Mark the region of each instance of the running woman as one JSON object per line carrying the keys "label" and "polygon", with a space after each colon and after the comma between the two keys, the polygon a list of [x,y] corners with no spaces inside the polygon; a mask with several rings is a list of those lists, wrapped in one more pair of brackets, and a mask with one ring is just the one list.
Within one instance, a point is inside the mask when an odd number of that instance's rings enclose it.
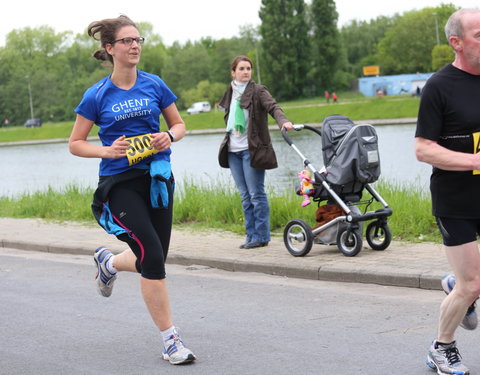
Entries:
{"label": "running woman", "polygon": [[[124,15],[116,18],[92,22],[88,28],[88,35],[101,43],[101,48],[93,54],[96,59],[110,62],[113,66],[112,73],[89,88],[75,111],[77,115],[69,141],[70,152],[76,156],[101,159],[99,171],[99,184],[94,196],[92,209],[97,220],[104,229],[129,245],[129,249],[115,255],[108,248],[100,247],[95,251],[94,260],[97,267],[96,283],[99,293],[105,297],[110,297],[117,274],[122,271],[139,272],[141,292],[147,308],[163,339],[161,355],[173,365],[191,362],[197,358],[183,343],[173,323],[166,281],[165,262],[167,256],[171,234],[174,179],[171,172],[170,158],[172,142],[181,140],[185,134],[185,125],[175,105],[176,97],[159,76],[137,70],[144,41],[135,23]],[[99,128],[99,135],[102,145],[93,144],[86,139],[95,123]],[[167,127],[166,131],[160,131],[160,113],[164,117]]]}

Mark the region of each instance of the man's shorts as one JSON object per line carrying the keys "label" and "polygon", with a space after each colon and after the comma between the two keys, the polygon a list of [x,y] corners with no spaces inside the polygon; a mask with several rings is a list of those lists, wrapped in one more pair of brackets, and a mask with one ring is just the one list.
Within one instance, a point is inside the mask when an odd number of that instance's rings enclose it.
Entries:
{"label": "man's shorts", "polygon": [[476,241],[477,237],[477,234],[480,234],[480,219],[460,219],[435,217],[443,239],[443,244],[446,246],[457,246]]}

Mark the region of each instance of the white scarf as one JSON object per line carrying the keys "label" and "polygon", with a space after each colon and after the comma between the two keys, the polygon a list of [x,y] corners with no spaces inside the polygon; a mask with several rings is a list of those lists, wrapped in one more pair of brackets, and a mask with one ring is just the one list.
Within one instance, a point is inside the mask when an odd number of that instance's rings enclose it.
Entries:
{"label": "white scarf", "polygon": [[[226,131],[231,133],[235,133],[236,136],[239,137],[243,134],[235,130],[235,113],[237,106],[237,101],[240,101],[243,93],[248,83],[239,82],[235,80],[231,82],[232,90],[232,97],[230,105],[229,116],[227,122],[227,127]],[[244,116],[246,125],[245,130],[248,126],[249,112],[247,109],[243,109]]]}

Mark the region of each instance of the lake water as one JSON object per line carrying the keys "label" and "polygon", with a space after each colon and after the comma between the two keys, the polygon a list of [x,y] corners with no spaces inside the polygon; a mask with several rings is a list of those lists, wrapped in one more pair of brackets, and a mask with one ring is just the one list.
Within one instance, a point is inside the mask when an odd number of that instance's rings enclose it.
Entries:
{"label": "lake water", "polygon": [[[66,185],[73,184],[83,187],[96,187],[98,179],[98,159],[79,158],[70,154],[66,142],[34,145],[0,147],[0,196],[15,196],[22,193],[46,190],[49,186],[55,189],[60,189]],[[431,167],[416,160],[413,150],[415,125],[377,125],[376,129],[378,134],[382,174],[380,179],[397,184],[411,184],[427,190]],[[188,135],[180,142],[174,143],[172,156],[173,170],[177,183],[187,180],[200,185],[227,184],[231,182],[230,171],[219,167],[217,160],[218,148],[224,134],[207,134],[205,135]],[[296,186],[298,179],[296,175],[303,167],[301,158],[283,139],[279,131],[272,131],[272,138],[279,164],[279,168],[267,172],[266,186],[281,191]],[[304,130],[299,132],[288,132],[289,136],[305,157],[307,157],[318,170],[322,167],[321,137],[310,131]]]}

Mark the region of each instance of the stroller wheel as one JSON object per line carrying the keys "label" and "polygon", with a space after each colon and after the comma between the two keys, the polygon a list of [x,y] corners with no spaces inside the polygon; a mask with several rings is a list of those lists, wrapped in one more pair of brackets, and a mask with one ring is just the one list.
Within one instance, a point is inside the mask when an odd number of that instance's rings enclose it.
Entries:
{"label": "stroller wheel", "polygon": [[296,257],[303,256],[307,255],[310,251],[313,243],[313,235],[310,227],[304,221],[299,219],[295,219],[288,222],[284,230],[284,242],[286,247],[290,254]]}
{"label": "stroller wheel", "polygon": [[337,245],[340,251],[346,256],[352,257],[356,255],[361,251],[362,247],[362,235],[360,229],[358,228],[348,231],[348,228],[340,228],[337,234]]}
{"label": "stroller wheel", "polygon": [[366,229],[366,238],[369,245],[373,250],[381,251],[386,249],[391,243],[392,235],[387,223],[382,223],[377,220],[370,223],[369,224]]}

